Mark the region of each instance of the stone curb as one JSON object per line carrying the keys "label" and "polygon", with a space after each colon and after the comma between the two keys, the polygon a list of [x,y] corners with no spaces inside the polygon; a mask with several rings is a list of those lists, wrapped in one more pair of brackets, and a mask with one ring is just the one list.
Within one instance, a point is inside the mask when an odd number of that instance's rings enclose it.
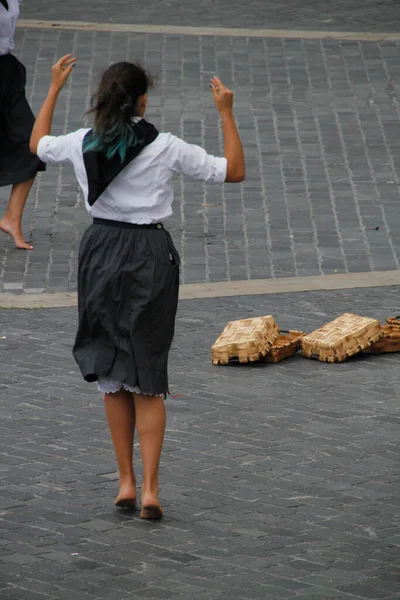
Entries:
{"label": "stone curb", "polygon": [[[315,291],[330,291],[334,290],[394,286],[400,285],[400,270],[384,271],[358,273],[334,274],[332,275],[282,278],[276,279],[262,279],[226,282],[187,284],[180,286],[180,300],[186,300],[229,297],[252,295],[263,295]],[[26,293],[18,294],[4,293],[0,294],[0,308],[35,309],[77,307],[77,296],[75,292],[63,292],[61,293],[41,293],[33,294]]]}
{"label": "stone curb", "polygon": [[400,32],[385,33],[381,32],[345,32],[294,30],[235,28],[199,27],[155,25],[126,24],[71,21],[55,21],[20,19],[17,26],[21,28],[73,30],[82,31],[101,31],[127,33],[144,33],[201,36],[255,37],[264,38],[321,39],[335,39],[369,41],[400,41]]}

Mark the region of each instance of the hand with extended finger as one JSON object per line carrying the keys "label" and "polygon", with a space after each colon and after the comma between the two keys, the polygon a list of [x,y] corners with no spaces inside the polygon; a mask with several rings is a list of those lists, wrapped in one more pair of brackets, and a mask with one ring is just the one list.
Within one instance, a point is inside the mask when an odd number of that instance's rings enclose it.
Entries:
{"label": "hand with extended finger", "polygon": [[224,85],[221,80],[217,77],[212,77],[210,87],[212,92],[215,104],[218,110],[221,114],[227,112],[232,112],[233,108],[233,92]]}
{"label": "hand with extended finger", "polygon": [[58,92],[62,89],[66,82],[75,64],[76,58],[71,56],[73,54],[67,54],[58,60],[58,61],[52,68],[52,77],[51,86],[54,90]]}

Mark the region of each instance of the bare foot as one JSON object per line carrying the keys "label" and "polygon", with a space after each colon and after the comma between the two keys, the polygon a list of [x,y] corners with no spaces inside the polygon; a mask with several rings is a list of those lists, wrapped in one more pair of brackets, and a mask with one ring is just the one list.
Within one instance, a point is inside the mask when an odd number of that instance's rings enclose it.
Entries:
{"label": "bare foot", "polygon": [[32,250],[33,246],[26,242],[23,237],[21,229],[17,226],[12,224],[8,219],[4,218],[0,222],[0,230],[9,235],[13,238],[15,245],[17,249],[23,249]]}
{"label": "bare foot", "polygon": [[144,492],[142,489],[142,499],[141,497],[142,508],[140,516],[143,519],[161,519],[163,515],[163,511],[161,506],[158,500],[158,494],[150,492]]}
{"label": "bare foot", "polygon": [[128,483],[120,485],[119,492],[117,497],[115,501],[115,505],[119,507],[136,507],[136,488],[134,483]]}

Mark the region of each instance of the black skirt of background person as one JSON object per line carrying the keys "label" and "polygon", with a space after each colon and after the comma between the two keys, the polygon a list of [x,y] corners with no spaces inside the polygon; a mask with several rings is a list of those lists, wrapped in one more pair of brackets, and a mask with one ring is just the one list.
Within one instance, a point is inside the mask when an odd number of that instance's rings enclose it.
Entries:
{"label": "black skirt of background person", "polygon": [[168,233],[160,225],[144,226],[94,219],[94,223],[87,229],[82,239],[79,252],[78,289],[79,324],[73,352],[76,361],[86,381],[96,381],[99,376],[109,377],[140,389],[143,393],[159,395],[168,392],[168,355],[173,338],[178,299],[179,279],[179,256]]}
{"label": "black skirt of background person", "polygon": [[29,142],[35,119],[25,96],[26,70],[23,64],[13,55],[9,54],[0,57],[0,187],[23,182],[32,179],[38,171],[45,171],[45,165],[29,150]]}

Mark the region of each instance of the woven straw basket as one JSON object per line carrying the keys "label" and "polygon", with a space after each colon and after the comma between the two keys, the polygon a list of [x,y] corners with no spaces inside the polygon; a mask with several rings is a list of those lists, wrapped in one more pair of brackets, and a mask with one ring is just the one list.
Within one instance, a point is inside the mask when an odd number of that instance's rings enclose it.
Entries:
{"label": "woven straw basket", "polygon": [[386,319],[387,324],[391,326],[394,330],[397,329],[400,331],[400,316],[396,316],[398,317],[390,317]]}
{"label": "woven straw basket", "polygon": [[368,347],[382,338],[384,334],[378,320],[359,316],[349,313],[344,314],[317,330],[301,338],[302,355],[308,358],[315,358],[325,362],[342,362],[347,358],[358,353]]}
{"label": "woven straw basket", "polygon": [[386,319],[387,325],[382,326],[382,330],[384,334],[384,337],[362,352],[376,354],[390,352],[400,352],[400,317],[391,317]]}
{"label": "woven straw basket", "polygon": [[265,362],[272,363],[277,363],[295,354],[300,348],[301,338],[305,335],[304,332],[294,331],[293,330],[285,331],[281,331],[281,333],[264,359]]}
{"label": "woven straw basket", "polygon": [[279,329],[272,316],[259,317],[233,321],[228,324],[218,338],[212,347],[212,361],[214,365],[226,365],[232,362],[239,362],[243,363],[257,361],[264,357],[269,351],[279,334]]}

